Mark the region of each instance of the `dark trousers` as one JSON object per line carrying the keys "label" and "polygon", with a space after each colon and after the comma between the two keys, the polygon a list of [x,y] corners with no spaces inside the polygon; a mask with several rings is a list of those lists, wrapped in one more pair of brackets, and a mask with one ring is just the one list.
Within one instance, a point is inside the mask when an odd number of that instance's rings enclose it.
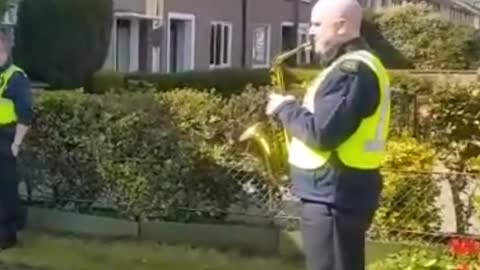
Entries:
{"label": "dark trousers", "polygon": [[348,215],[331,208],[326,205],[317,203],[304,202],[302,209],[302,221],[301,225],[306,261],[307,270],[365,270],[365,236],[371,222],[373,215],[356,216]]}
{"label": "dark trousers", "polygon": [[0,158],[0,246],[16,242],[17,238],[17,231],[18,221],[20,220],[21,212],[21,208],[18,190],[18,178],[16,162],[16,158],[12,155],[1,155]]}

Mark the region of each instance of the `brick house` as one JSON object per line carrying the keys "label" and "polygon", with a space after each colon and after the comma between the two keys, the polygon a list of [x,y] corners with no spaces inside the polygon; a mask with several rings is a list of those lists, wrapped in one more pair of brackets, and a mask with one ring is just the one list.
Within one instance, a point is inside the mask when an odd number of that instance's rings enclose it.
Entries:
{"label": "brick house", "polygon": [[[273,56],[306,40],[311,7],[313,3],[308,0],[204,0],[200,1],[182,0],[114,0],[114,19],[111,44],[108,57],[105,62],[104,69],[123,71],[166,72],[178,72],[190,70],[204,70],[229,67],[240,67],[253,68],[268,67]],[[298,62],[309,61],[309,57],[298,55]],[[293,30],[298,21],[298,31]]]}
{"label": "brick house", "polygon": [[[293,47],[306,40],[310,13],[311,8],[316,0],[203,0],[199,1],[185,0],[114,0],[114,18],[111,44],[108,57],[105,62],[104,69],[128,72],[159,72],[164,73],[232,67],[255,68],[268,67],[274,55]],[[480,26],[480,9],[471,3],[478,0],[425,0],[439,10],[453,21],[469,24],[477,28]],[[375,9],[407,2],[406,0],[359,0],[363,7]],[[299,54],[296,59],[297,63],[309,62],[308,54]]]}

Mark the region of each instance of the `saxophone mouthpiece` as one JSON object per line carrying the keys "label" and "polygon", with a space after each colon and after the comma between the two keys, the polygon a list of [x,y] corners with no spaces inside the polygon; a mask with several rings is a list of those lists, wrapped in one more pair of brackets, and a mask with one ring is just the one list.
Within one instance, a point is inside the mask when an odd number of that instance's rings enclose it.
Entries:
{"label": "saxophone mouthpiece", "polygon": [[314,43],[313,41],[309,41],[305,43],[304,44],[304,50],[308,52],[312,51],[314,47]]}

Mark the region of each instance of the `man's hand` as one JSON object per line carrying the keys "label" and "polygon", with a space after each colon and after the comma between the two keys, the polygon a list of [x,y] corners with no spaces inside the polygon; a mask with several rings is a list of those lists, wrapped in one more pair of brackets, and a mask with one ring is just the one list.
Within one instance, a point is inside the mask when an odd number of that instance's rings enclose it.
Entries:
{"label": "man's hand", "polygon": [[12,143],[11,148],[12,153],[14,157],[17,157],[19,152],[20,144],[16,143]]}
{"label": "man's hand", "polygon": [[14,157],[17,157],[18,155],[19,150],[20,146],[22,143],[25,136],[29,129],[29,128],[30,127],[20,123],[18,125],[17,123],[16,130],[14,140],[12,145],[11,146],[11,150]]}
{"label": "man's hand", "polygon": [[266,114],[268,115],[272,115],[283,103],[287,101],[292,101],[296,99],[294,97],[290,95],[286,96],[278,94],[273,93],[271,94],[270,94],[268,103],[266,107]]}

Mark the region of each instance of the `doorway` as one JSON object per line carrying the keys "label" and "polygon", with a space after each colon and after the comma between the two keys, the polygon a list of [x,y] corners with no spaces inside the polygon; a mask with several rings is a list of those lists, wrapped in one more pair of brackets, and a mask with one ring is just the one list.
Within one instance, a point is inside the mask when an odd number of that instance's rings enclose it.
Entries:
{"label": "doorway", "polygon": [[[283,22],[281,28],[281,52],[285,52],[292,49],[296,47],[297,43],[297,36],[295,33],[295,29],[293,25],[293,24]],[[285,63],[289,66],[293,66],[296,64],[295,57],[291,57],[287,59],[286,58]]]}
{"label": "doorway", "polygon": [[117,35],[116,62],[116,70],[122,72],[128,72],[130,65],[130,49],[131,27],[131,21],[127,19],[118,19],[116,25],[117,23],[117,29],[116,37]]}
{"label": "doorway", "polygon": [[167,72],[176,73],[194,69],[194,60],[195,56],[194,52],[195,46],[195,18],[193,14],[173,13],[169,13],[168,16],[167,61]]}

